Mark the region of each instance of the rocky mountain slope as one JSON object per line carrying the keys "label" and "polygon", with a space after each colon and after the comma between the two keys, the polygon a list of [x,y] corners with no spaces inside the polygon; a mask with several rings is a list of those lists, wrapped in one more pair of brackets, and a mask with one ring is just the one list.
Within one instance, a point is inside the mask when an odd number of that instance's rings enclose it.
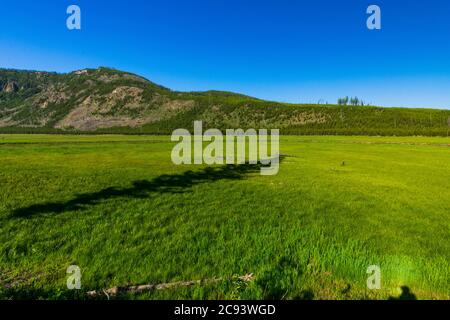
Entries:
{"label": "rocky mountain slope", "polygon": [[299,105],[270,102],[238,94],[218,91],[196,92],[177,92],[158,85],[137,75],[107,68],[81,70],[65,74],[31,71],[0,69],[0,132],[85,132],[108,133],[168,133],[177,128],[192,128],[193,120],[203,120],[205,127],[224,129],[229,128],[278,128],[284,133],[317,134],[352,134],[409,135],[413,134],[432,135],[448,135],[450,124],[450,110],[413,109],[324,105]]}

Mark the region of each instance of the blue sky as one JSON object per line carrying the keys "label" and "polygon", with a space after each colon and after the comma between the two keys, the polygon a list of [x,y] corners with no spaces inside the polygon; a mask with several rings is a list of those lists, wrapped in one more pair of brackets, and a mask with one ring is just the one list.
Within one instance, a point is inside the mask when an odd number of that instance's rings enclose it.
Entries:
{"label": "blue sky", "polygon": [[[387,1],[343,0],[314,0],[307,1],[267,0],[129,0],[125,1],[87,0],[3,1],[0,13],[0,67],[66,72],[87,67],[107,66],[140,74],[153,81],[176,90],[229,90],[275,101],[300,102],[336,101],[339,96],[354,95],[377,105],[450,108],[450,0],[391,0]],[[380,5],[382,12],[382,30],[372,32],[366,28],[366,9],[371,4]],[[82,14],[82,31],[69,31],[66,27],[66,9],[71,4],[79,4]]]}

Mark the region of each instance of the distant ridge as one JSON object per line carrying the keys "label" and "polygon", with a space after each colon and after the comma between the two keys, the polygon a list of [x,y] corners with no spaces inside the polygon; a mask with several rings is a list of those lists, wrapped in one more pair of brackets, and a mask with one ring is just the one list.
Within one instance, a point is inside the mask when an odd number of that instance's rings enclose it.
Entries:
{"label": "distant ridge", "polygon": [[279,128],[283,134],[316,134],[367,135],[434,135],[448,136],[450,129],[450,110],[395,108],[385,108],[369,106],[353,106],[290,104],[266,101],[240,94],[213,90],[204,92],[176,92],[152,82],[138,75],[109,68],[102,67],[97,69],[84,69],[64,74],[49,72],[0,69],[0,133],[96,133],[167,134],[178,128],[191,129],[194,120],[203,120],[205,128],[218,128],[223,130],[229,128]]}

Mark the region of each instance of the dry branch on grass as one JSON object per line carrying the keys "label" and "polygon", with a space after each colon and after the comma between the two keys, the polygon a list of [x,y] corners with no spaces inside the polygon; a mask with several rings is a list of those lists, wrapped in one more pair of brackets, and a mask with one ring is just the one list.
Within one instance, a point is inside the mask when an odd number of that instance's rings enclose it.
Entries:
{"label": "dry branch on grass", "polygon": [[[116,296],[120,293],[140,293],[151,290],[163,290],[175,288],[180,287],[187,287],[199,284],[212,284],[220,282],[227,279],[221,278],[210,278],[210,279],[187,281],[183,281],[167,283],[155,284],[136,285],[124,286],[117,286],[107,289],[92,291],[87,292],[87,295],[92,298],[100,297],[103,294],[109,297],[107,298]],[[250,273],[243,276],[235,277],[229,279],[234,281],[239,280],[246,282],[250,282],[254,280],[254,275]]]}

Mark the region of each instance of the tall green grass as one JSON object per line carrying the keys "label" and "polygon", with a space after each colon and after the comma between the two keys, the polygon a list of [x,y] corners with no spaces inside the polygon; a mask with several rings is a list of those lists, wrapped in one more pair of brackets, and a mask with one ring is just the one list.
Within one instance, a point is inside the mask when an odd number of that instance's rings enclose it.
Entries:
{"label": "tall green grass", "polygon": [[[216,283],[120,297],[141,299],[180,298],[209,299],[221,298],[244,299],[383,299],[400,297],[400,286],[407,286],[417,298],[449,298],[450,245],[448,237],[450,229],[449,138],[316,137],[294,136],[281,138],[280,152],[285,155],[278,176],[260,176],[259,171],[218,166],[213,169],[202,166],[176,166],[171,163],[170,154],[173,145],[166,136],[92,136],[0,135],[0,298],[86,299],[85,291],[129,284],[158,283],[222,277],[224,281]],[[76,292],[66,289],[66,268],[73,264],[80,266],[82,273],[82,291]],[[368,291],[366,270],[369,265],[380,265],[382,274],[382,289]],[[233,276],[254,273],[256,280],[248,283],[233,280]]]}

